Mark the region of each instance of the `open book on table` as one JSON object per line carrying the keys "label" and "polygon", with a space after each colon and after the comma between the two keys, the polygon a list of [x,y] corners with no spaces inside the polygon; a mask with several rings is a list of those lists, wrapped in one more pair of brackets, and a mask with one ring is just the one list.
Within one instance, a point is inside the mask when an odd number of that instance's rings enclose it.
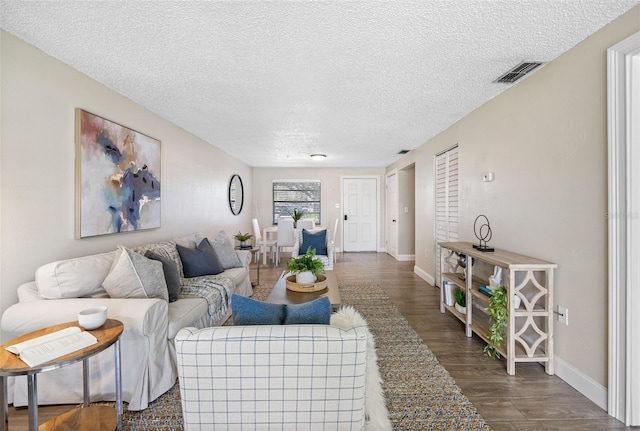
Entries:
{"label": "open book on table", "polygon": [[33,367],[97,343],[98,342],[95,336],[88,332],[82,331],[79,327],[73,326],[20,343],[8,346],[6,350],[17,355],[21,360],[31,367]]}

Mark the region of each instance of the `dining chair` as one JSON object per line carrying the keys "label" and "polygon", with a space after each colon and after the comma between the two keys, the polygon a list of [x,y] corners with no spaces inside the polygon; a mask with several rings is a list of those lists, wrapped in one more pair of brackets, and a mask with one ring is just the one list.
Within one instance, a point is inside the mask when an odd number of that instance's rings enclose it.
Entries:
{"label": "dining chair", "polygon": [[281,250],[285,247],[292,247],[295,243],[293,223],[293,220],[285,219],[278,219],[278,230],[276,244],[276,266],[280,265],[279,264],[280,258],[280,254]]}
{"label": "dining chair", "polygon": [[334,228],[333,233],[334,233],[333,237],[331,241],[334,250],[333,257],[334,262],[336,262],[337,257],[337,253],[334,251],[337,250],[337,242],[338,230],[339,218],[336,218],[334,225]]}
{"label": "dining chair", "polygon": [[297,229],[305,229],[312,230],[315,226],[315,220],[311,219],[302,219],[298,221],[296,225]]}
{"label": "dining chair", "polygon": [[252,221],[253,230],[254,230],[255,243],[259,250],[256,256],[256,261],[259,262],[261,252],[264,253],[263,258],[263,264],[267,265],[266,264],[266,260],[267,246],[271,255],[272,261],[274,257],[274,248],[276,245],[276,241],[263,238],[262,232],[260,228],[258,220],[254,218]]}

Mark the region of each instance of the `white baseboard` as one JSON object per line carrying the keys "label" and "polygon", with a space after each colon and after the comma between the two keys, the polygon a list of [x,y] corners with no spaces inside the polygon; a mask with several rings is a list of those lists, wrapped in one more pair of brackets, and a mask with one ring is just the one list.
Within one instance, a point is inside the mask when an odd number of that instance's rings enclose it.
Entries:
{"label": "white baseboard", "polygon": [[601,408],[606,411],[608,407],[608,397],[607,388],[598,383],[588,376],[579,371],[569,364],[558,357],[559,356],[554,356],[554,362],[555,374]]}
{"label": "white baseboard", "polygon": [[413,254],[406,255],[400,254],[399,256],[398,254],[396,260],[399,261],[415,261],[415,255]]}
{"label": "white baseboard", "polygon": [[431,285],[434,286],[435,284],[435,278],[429,274],[427,272],[416,266],[414,266],[414,273]]}

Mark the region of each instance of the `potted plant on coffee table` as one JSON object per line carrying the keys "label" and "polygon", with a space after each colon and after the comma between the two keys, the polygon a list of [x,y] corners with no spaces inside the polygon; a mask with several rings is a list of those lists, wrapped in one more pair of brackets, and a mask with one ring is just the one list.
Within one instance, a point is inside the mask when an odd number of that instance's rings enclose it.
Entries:
{"label": "potted plant on coffee table", "polygon": [[287,263],[287,267],[288,271],[296,275],[296,283],[303,285],[311,285],[317,280],[317,275],[325,273],[323,262],[315,258],[316,252],[315,248],[309,247],[306,253],[296,258],[290,259]]}
{"label": "potted plant on coffee table", "polygon": [[252,245],[247,245],[246,242],[247,241],[253,237],[254,236],[248,233],[241,233],[239,230],[238,234],[234,235],[234,238],[240,242],[240,249],[250,249]]}

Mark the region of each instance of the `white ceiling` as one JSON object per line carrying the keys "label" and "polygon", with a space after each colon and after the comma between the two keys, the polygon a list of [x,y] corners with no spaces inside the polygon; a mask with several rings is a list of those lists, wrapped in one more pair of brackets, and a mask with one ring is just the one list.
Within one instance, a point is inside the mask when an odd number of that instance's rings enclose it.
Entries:
{"label": "white ceiling", "polygon": [[[119,2],[39,1],[30,2],[2,0],[0,6],[2,28],[197,136],[256,167],[385,167],[399,158],[398,150],[413,150],[509,87],[491,82],[523,60],[550,61],[637,4],[640,0],[522,0],[300,1]],[[319,152],[328,154],[323,162],[312,161],[308,155]],[[130,127],[125,118],[113,118]]]}

